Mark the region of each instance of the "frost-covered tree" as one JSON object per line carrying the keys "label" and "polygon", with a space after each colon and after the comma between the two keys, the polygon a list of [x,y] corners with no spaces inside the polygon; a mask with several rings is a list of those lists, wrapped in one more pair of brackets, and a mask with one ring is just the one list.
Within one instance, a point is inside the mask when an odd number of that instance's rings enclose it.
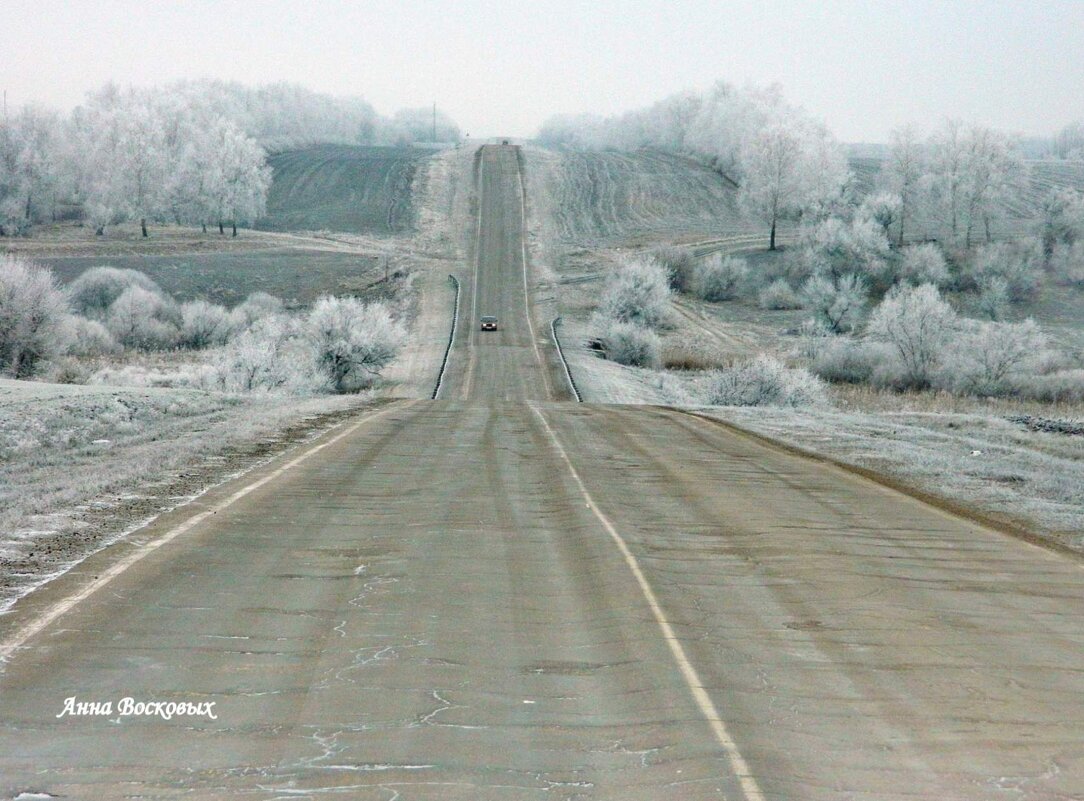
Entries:
{"label": "frost-covered tree", "polygon": [[939,130],[935,132],[930,141],[930,171],[927,179],[940,217],[948,222],[952,240],[956,241],[960,226],[963,187],[966,173],[966,145],[963,124],[957,120],[946,120]]}
{"label": "frost-covered tree", "polygon": [[209,143],[212,148],[210,193],[218,219],[220,233],[224,233],[224,222],[230,222],[233,236],[237,235],[237,224],[254,221],[264,212],[271,179],[271,172],[262,149],[233,125],[224,120],[218,120]]}
{"label": "frost-covered tree", "polygon": [[33,107],[26,107],[9,121],[0,121],[0,235],[19,233],[29,227],[34,220],[45,218],[48,207],[50,217],[59,178],[60,124],[56,113]]}
{"label": "frost-covered tree", "polygon": [[742,177],[739,199],[742,208],[751,216],[763,222],[769,228],[769,250],[775,250],[778,224],[782,221],[797,219],[806,213],[814,212],[838,199],[847,177],[846,165],[840,151],[823,127],[792,113],[778,116],[743,142],[740,154]]}
{"label": "frost-covered tree", "polygon": [[57,287],[51,271],[17,256],[8,255],[0,258],[0,373],[16,378],[25,378],[32,375],[38,364],[59,352],[63,346],[63,327],[67,312],[64,295]]}
{"label": "frost-covered tree", "polygon": [[1060,243],[1071,245],[1084,238],[1084,194],[1072,188],[1057,188],[1049,191],[1042,199],[1040,227],[1044,253],[1049,257]]}
{"label": "frost-covered tree", "polygon": [[873,311],[867,323],[867,333],[871,338],[889,344],[899,361],[901,369],[898,379],[903,386],[923,388],[929,385],[942,353],[956,326],[956,312],[941,297],[937,288],[930,283],[916,287],[901,285],[893,288]]}
{"label": "frost-covered tree", "polygon": [[1025,172],[1023,163],[1016,153],[1012,142],[1006,135],[985,127],[975,126],[967,132],[965,157],[964,206],[966,216],[965,247],[970,249],[977,229],[981,225],[987,242],[992,241],[991,226],[992,221],[1003,215],[1008,200],[1020,193]]}
{"label": "frost-covered tree", "polygon": [[897,232],[897,244],[903,246],[907,228],[916,215],[921,196],[922,180],[926,170],[925,151],[914,128],[902,126],[891,133],[891,148],[883,169],[888,190],[896,195],[900,200],[898,213]]}

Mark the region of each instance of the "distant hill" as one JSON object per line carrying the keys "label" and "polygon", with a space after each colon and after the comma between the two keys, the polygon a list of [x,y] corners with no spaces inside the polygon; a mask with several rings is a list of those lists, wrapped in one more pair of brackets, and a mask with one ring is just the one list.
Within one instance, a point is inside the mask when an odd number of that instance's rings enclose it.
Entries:
{"label": "distant hill", "polygon": [[395,234],[414,230],[414,213],[411,194],[416,169],[435,151],[422,148],[319,145],[274,154],[268,158],[273,171],[273,181],[269,192],[266,216],[257,223],[257,229],[280,231],[323,230],[352,233]]}

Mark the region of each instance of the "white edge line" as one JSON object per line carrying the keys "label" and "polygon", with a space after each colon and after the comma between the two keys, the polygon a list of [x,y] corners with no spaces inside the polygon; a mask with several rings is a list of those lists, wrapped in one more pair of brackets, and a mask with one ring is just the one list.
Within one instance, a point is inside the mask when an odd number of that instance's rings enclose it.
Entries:
{"label": "white edge line", "polygon": [[361,427],[390,412],[402,408],[396,405],[372,414],[349,426],[332,438],[307,450],[263,477],[241,488],[222,501],[194,515],[159,537],[139,546],[125,557],[112,565],[97,578],[72,595],[55,604],[42,614],[26,624],[0,646],[0,665],[8,661],[13,653],[75,606],[109,583],[127,569],[154,551],[192,529],[210,517],[224,510],[237,501],[305,461],[315,454],[347,437]]}
{"label": "white edge line", "polygon": [[562,459],[568,468],[587,506],[603,526],[617,546],[643,594],[697,706],[709,724],[716,739],[728,756],[731,768],[741,787],[746,801],[764,801],[764,795],[749,766],[739,749],[674,631],[638,562],[625,541],[608,518],[597,506],[554,431],[541,411],[533,404],[528,404],[541,422]]}

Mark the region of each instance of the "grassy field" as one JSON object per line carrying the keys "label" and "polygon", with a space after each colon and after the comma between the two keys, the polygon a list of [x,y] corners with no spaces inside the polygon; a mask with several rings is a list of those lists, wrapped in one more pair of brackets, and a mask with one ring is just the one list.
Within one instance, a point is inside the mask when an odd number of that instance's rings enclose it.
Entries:
{"label": "grassy field", "polygon": [[377,257],[329,251],[283,249],[248,252],[219,252],[185,256],[165,255],[91,257],[36,257],[36,261],[51,268],[61,283],[69,283],[89,267],[104,265],[136,269],[148,275],[179,301],[200,298],[231,305],[241,301],[251,292],[262,291],[276,296],[293,306],[309,305],[320,294],[360,294],[373,283],[383,278],[382,260]]}
{"label": "grassy field", "polygon": [[412,200],[412,187],[418,167],[432,155],[432,151],[410,148],[373,147],[322,145],[272,155],[269,160],[274,176],[267,203],[267,216],[258,223],[259,229],[277,231],[322,230],[356,233],[393,234],[413,231],[415,223],[415,212]]}

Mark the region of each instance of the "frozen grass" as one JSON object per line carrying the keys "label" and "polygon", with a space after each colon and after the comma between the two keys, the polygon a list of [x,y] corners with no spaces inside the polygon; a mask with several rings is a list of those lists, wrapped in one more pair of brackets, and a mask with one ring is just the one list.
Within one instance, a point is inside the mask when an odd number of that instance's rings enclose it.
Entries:
{"label": "frozen grass", "polygon": [[[183,498],[161,495],[163,487],[176,494],[179,481],[185,494],[194,494],[226,476],[221,473],[238,460],[224,457],[225,452],[271,453],[286,429],[307,422],[317,425],[316,416],[356,407],[367,398],[360,396],[300,399],[262,395],[239,396],[193,390],[59,385],[0,379],[0,610],[44,575],[63,569],[104,545],[133,524],[175,504]],[[99,519],[102,510],[109,512],[105,521]]]}
{"label": "frozen grass", "polygon": [[710,414],[771,437],[902,480],[922,490],[974,507],[993,515],[1021,521],[1056,540],[1084,552],[1084,438],[1030,431],[1021,425],[991,414],[939,412],[908,412],[816,411],[724,408],[710,410]]}

